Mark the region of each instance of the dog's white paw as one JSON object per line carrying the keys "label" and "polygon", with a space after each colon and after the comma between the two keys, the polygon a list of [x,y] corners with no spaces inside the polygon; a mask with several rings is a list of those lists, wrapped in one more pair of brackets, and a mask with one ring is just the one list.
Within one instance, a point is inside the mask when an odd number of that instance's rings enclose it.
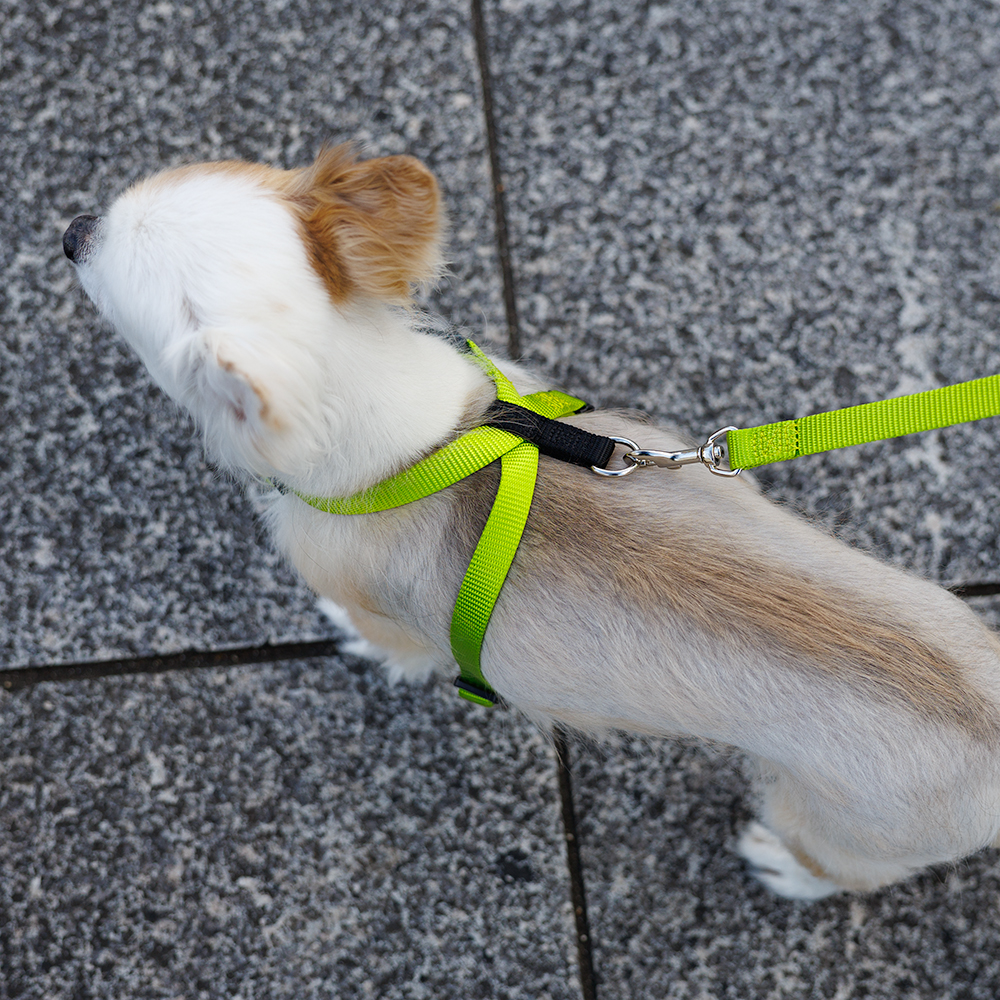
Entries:
{"label": "dog's white paw", "polygon": [[813,874],[794,857],[778,836],[759,822],[752,822],[745,829],[739,840],[737,850],[751,865],[752,873],[774,893],[786,898],[804,900],[817,900],[842,890],[836,884]]}
{"label": "dog's white paw", "polygon": [[328,598],[318,598],[317,607],[345,637],[345,642],[339,647],[343,652],[360,658],[369,659],[379,662],[384,660],[386,654],[374,646],[361,636],[352,623],[346,610]]}
{"label": "dog's white paw", "polygon": [[318,598],[317,607],[345,637],[339,648],[344,653],[382,665],[386,669],[389,682],[394,685],[402,681],[418,682],[423,681],[436,672],[439,665],[436,659],[421,650],[409,654],[388,651],[373,644],[358,632],[345,609],[328,598]]}

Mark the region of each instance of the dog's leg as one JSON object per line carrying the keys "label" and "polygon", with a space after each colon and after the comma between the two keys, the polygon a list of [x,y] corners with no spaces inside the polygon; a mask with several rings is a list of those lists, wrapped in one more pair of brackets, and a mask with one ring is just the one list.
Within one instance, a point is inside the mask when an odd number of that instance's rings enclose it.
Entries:
{"label": "dog's leg", "polygon": [[761,822],[751,822],[741,836],[736,850],[751,864],[754,875],[776,894],[793,899],[816,900],[841,891],[870,891],[905,878],[925,865],[970,853],[973,845],[948,843],[947,832],[941,829],[938,842],[927,842],[924,821],[919,822],[922,832],[914,837],[920,846],[905,844],[911,831],[907,828],[906,817],[901,815],[891,843],[880,843],[881,850],[868,853],[857,848],[871,839],[870,822],[816,799],[815,790],[806,787],[785,771],[767,769],[759,785],[761,793]]}

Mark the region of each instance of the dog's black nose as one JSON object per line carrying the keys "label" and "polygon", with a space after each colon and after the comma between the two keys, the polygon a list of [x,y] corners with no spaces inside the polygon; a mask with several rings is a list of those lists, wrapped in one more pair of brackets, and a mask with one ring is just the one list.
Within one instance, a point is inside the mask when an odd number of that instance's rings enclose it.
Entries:
{"label": "dog's black nose", "polygon": [[65,255],[73,262],[79,262],[87,255],[99,218],[91,215],[81,215],[72,221],[63,235],[63,247]]}

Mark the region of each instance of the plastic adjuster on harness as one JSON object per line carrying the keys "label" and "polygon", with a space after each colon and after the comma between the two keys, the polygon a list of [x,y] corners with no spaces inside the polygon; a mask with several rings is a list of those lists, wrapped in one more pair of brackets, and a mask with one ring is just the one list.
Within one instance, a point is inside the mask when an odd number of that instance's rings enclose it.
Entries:
{"label": "plastic adjuster on harness", "polygon": [[454,682],[454,686],[458,688],[460,696],[479,705],[490,707],[496,705],[499,699],[496,693],[459,676]]}

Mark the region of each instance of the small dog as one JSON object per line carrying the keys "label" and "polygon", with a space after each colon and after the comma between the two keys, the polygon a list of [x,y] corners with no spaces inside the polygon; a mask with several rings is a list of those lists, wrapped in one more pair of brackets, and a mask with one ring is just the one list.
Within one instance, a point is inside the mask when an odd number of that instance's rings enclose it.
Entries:
{"label": "small dog", "polygon": [[[482,652],[483,673],[500,696],[536,721],[596,733],[610,729],[696,737],[740,748],[757,762],[760,818],[743,832],[738,849],[770,889],[791,898],[817,899],[840,890],[873,890],[931,864],[957,859],[1000,842],[1000,643],[955,596],[848,548],[766,501],[748,481],[717,478],[703,470],[643,472],[615,481],[543,456],[528,525],[488,628]],[[277,544],[317,592],[343,608],[356,628],[402,675],[455,674],[448,630],[456,595],[498,487],[498,462],[434,495],[392,510],[352,517],[321,513],[295,495],[348,496],[399,471],[481,422],[497,391],[481,366],[407,309],[413,285],[435,278],[440,265],[441,207],[436,180],[417,160],[396,156],[364,161],[342,146],[326,150],[306,169],[284,170],[235,162],[195,165],[158,174],[126,191],[103,218],[80,216],[68,228],[63,243],[85,289],[102,314],[133,345],[159,385],[194,416],[214,457],[226,466],[291,488],[273,496],[268,517]],[[676,431],[600,410],[565,418],[570,423],[669,452],[689,445]],[[517,364],[498,363],[522,394],[548,387]]]}

